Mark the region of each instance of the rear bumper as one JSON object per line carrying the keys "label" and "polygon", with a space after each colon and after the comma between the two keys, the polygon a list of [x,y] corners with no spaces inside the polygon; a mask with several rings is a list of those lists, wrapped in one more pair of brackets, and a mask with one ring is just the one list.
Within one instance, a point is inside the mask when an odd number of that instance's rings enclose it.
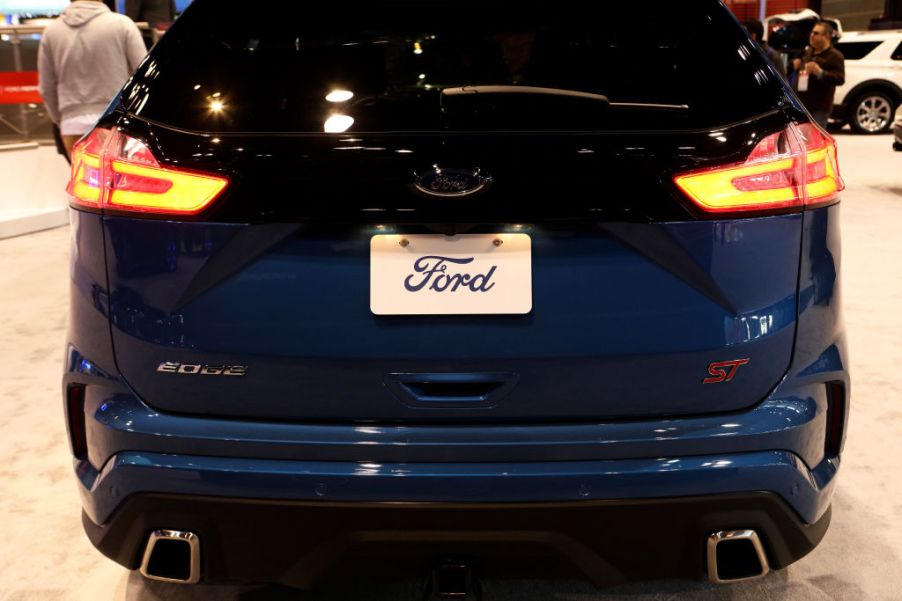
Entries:
{"label": "rear bumper", "polygon": [[609,585],[631,580],[661,578],[703,578],[706,572],[704,554],[706,537],[713,531],[752,527],[761,535],[771,567],[782,568],[806,555],[823,538],[830,520],[829,508],[815,524],[805,524],[778,496],[763,491],[743,494],[658,499],[504,504],[294,502],[170,495],[142,494],[129,498],[106,525],[97,526],[85,514],[83,522],[91,541],[106,555],[129,568],[136,568],[149,532],[162,526],[195,532],[201,540],[202,576],[206,582],[269,581],[305,588],[343,574],[390,577],[423,575],[439,559],[451,557],[467,560],[481,576],[526,577],[581,574],[597,585]]}
{"label": "rear bumper", "polygon": [[[316,580],[341,558],[361,553],[356,541],[397,539],[402,552],[417,536],[458,545],[424,545],[417,558],[438,554],[523,555],[541,539],[596,581],[651,576],[704,576],[702,541],[712,530],[750,528],[762,531],[772,567],[781,567],[808,553],[826,529],[841,444],[826,445],[830,383],[842,384],[842,416],[848,415],[849,380],[838,292],[838,206],[806,212],[798,297],[798,340],[787,376],[757,404],[744,410],[692,415],[646,419],[542,423],[338,423],[249,420],[162,412],[143,402],[117,375],[108,334],[106,297],[85,284],[74,293],[70,359],[63,385],[84,387],[81,411],[68,411],[70,429],[83,426],[85,447],[75,462],[89,534],[101,551],[132,568],[151,529],[195,530],[201,537],[207,580],[273,580],[300,585]],[[504,549],[493,549],[490,539],[498,529]],[[330,538],[338,541],[334,551],[324,542]],[[321,566],[314,559],[335,557]]]}
{"label": "rear bumper", "polygon": [[105,524],[123,501],[143,492],[242,498],[263,498],[280,501],[493,503],[563,502],[740,493],[763,490],[778,494],[807,524],[817,521],[828,507],[839,458],[824,451],[828,401],[826,386],[816,381],[789,387],[753,408],[741,413],[649,421],[572,424],[456,425],[299,424],[229,420],[161,414],[111,383],[87,386],[84,404],[87,456],[75,460],[84,510],[94,523]]}
{"label": "rear bumper", "polygon": [[826,390],[819,380],[781,388],[780,392],[747,412],[640,422],[503,426],[429,426],[262,423],[160,414],[107,381],[89,386],[85,401],[90,456],[102,467],[95,469],[87,458],[76,460],[87,533],[104,555],[135,569],[150,532],[159,528],[195,532],[201,540],[204,581],[272,581],[306,588],[337,574],[422,575],[441,557],[465,558],[485,576],[583,576],[600,585],[636,579],[705,577],[705,539],[716,530],[754,529],[761,534],[771,567],[781,568],[809,553],[826,531],[839,456],[825,454]]}
{"label": "rear bumper", "polygon": [[526,502],[579,502],[741,493],[764,490],[777,494],[793,507],[802,520],[811,524],[821,517],[829,504],[838,458],[826,459],[810,471],[798,457],[782,450],[752,453],[596,461],[558,461],[511,463],[388,463],[262,460],[125,452],[115,456],[99,474],[79,461],[83,502],[86,513],[95,523],[107,523],[120,504],[137,495],[156,492],[229,498],[255,497],[277,501],[306,501],[356,503],[379,502],[511,503]]}

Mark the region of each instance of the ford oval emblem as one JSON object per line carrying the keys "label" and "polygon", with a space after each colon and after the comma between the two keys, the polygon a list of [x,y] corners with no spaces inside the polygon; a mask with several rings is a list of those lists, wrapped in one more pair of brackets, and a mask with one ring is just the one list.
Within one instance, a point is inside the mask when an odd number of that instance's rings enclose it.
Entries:
{"label": "ford oval emblem", "polygon": [[426,173],[420,174],[415,174],[414,188],[421,193],[435,197],[449,198],[470,196],[486,189],[492,182],[491,178],[481,174],[480,170],[467,170],[441,167],[436,165]]}

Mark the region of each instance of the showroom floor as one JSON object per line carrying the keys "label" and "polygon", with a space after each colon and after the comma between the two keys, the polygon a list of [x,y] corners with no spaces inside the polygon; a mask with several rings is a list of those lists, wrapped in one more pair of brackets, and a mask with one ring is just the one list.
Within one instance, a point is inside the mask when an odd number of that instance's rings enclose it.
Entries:
{"label": "showroom floor", "polygon": [[[698,583],[645,583],[599,592],[581,583],[485,582],[483,599],[529,601],[628,599],[632,601],[699,600],[886,601],[902,599],[902,469],[902,405],[902,153],[892,153],[890,137],[840,136],[840,159],[848,185],[843,204],[843,258],[844,296],[852,357],[853,403],[850,429],[834,503],[833,523],[823,543],[812,554],[788,569],[745,584],[719,587]],[[81,530],[76,482],[71,470],[61,410],[60,379],[67,306],[68,227],[0,241],[0,333],[0,364],[7,372],[0,380],[0,457],[6,457],[0,467],[0,601],[105,600],[295,599],[299,600],[374,599],[398,601],[420,599],[419,583],[372,586],[349,579],[347,585],[313,594],[270,588],[187,587],[148,582],[105,559],[91,547]]]}

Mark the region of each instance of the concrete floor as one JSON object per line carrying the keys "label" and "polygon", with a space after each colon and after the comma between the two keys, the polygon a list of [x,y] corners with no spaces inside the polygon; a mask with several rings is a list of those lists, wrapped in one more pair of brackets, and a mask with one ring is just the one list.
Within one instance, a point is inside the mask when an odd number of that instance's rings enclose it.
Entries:
{"label": "concrete floor", "polygon": [[[486,582],[485,600],[585,601],[746,600],[826,601],[902,600],[902,471],[897,461],[902,461],[902,212],[902,153],[892,153],[890,138],[840,135],[840,160],[848,186],[843,202],[843,271],[846,314],[852,352],[853,406],[844,459],[835,498],[833,523],[824,541],[809,557],[785,570],[746,584],[716,587],[701,583],[643,583],[599,592],[582,583]],[[90,545],[81,530],[76,482],[71,469],[61,410],[60,379],[67,306],[68,227],[0,241],[0,365],[6,370],[0,382],[0,514],[0,601],[98,600],[293,599],[380,599],[397,601],[419,599],[418,582],[376,587],[350,579],[345,586],[313,594],[258,587],[187,587],[148,582],[100,556]]]}

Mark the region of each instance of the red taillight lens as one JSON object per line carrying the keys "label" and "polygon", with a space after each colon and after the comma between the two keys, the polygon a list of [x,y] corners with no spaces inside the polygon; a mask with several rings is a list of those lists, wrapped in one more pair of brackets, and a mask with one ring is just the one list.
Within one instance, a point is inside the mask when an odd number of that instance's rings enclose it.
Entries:
{"label": "red taillight lens", "polygon": [[104,129],[96,129],[73,148],[71,180],[67,189],[75,204],[96,208],[101,207],[125,211],[181,215],[197,214],[210,205],[222,192],[228,184],[228,178],[219,175],[166,167],[162,167],[143,142],[115,131]]}
{"label": "red taillight lens", "polygon": [[673,178],[676,184],[698,208],[707,213],[760,212],[771,210],[801,209],[807,206],[832,201],[844,187],[838,167],[835,141],[830,136],[812,124],[792,125],[784,131],[766,137],[758,144],[743,163],[679,174]]}
{"label": "red taillight lens", "polygon": [[845,186],[839,171],[837,148],[835,141],[831,136],[813,124],[807,123],[799,126],[799,130],[806,148],[806,204],[811,205],[833,200],[839,192],[843,190]]}
{"label": "red taillight lens", "polygon": [[96,208],[101,207],[103,186],[102,177],[102,155],[112,133],[112,131],[104,129],[95,129],[85,138],[79,141],[74,147],[72,152],[71,173],[70,181],[67,187],[67,191],[73,198],[75,203]]}

